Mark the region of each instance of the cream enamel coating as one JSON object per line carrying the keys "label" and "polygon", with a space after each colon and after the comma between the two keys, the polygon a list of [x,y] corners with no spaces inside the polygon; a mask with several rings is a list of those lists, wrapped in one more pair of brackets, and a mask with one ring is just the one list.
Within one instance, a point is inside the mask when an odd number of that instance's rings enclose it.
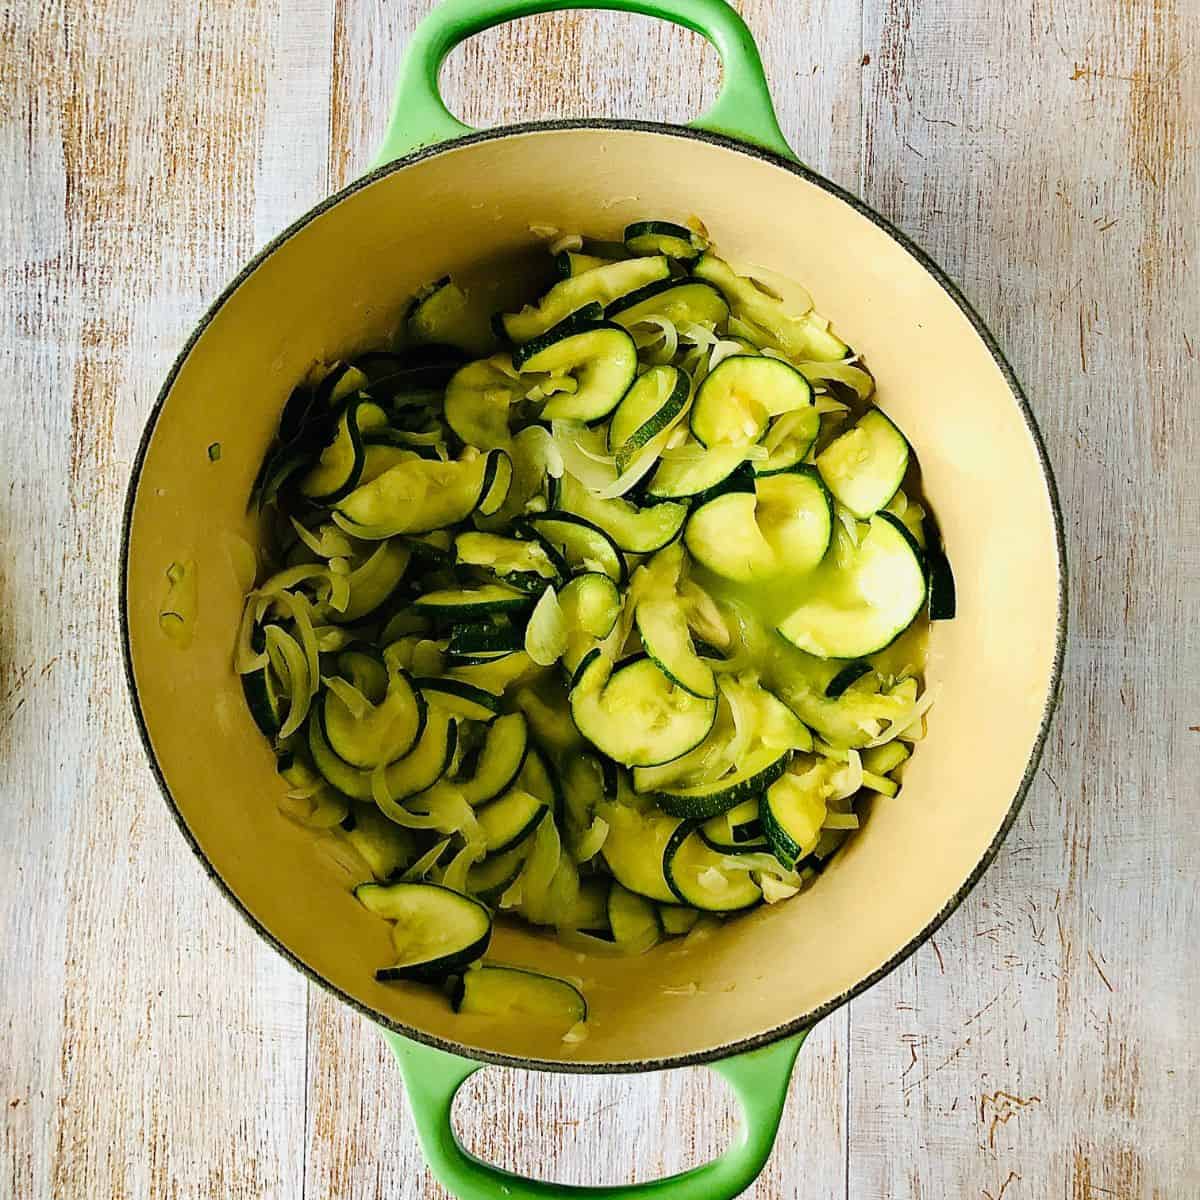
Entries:
{"label": "cream enamel coating", "polygon": [[[462,143],[373,177],[281,241],[221,304],[174,377],[148,442],[130,518],[127,576],[128,637],[136,692],[158,768],[197,847],[257,922],[318,976],[383,1021],[483,1056],[528,1058],[573,1068],[616,1069],[730,1051],[826,1009],[889,962],[955,899],[1004,825],[1038,739],[1055,676],[1061,567],[1053,505],[1036,443],[988,346],[941,283],[881,226],[806,175],[717,139],[648,128],[579,125],[519,130]],[[878,803],[864,831],[803,899],[739,918],[687,950],[668,945],[636,960],[586,959],[516,927],[497,933],[494,958],[582,978],[591,1008],[590,1037],[571,1048],[517,1026],[455,1016],[439,993],[416,985],[376,985],[371,970],[389,957],[388,929],[353,900],[345,873],[302,831],[278,816],[273,798],[282,788],[269,749],[247,715],[230,659],[242,594],[229,560],[228,533],[252,537],[244,500],[287,393],[317,355],[330,358],[385,340],[411,292],[443,271],[510,270],[538,249],[529,222],[608,237],[645,213],[677,219],[701,215],[721,248],[740,262],[763,263],[812,287],[819,308],[864,356],[880,382],[878,398],[914,445],[958,581],[959,618],[933,627],[927,676],[939,697],[898,801]],[[197,560],[200,604],[193,645],[178,650],[158,629],[166,566],[187,557]],[[206,448],[221,442],[223,471],[207,471]]]}

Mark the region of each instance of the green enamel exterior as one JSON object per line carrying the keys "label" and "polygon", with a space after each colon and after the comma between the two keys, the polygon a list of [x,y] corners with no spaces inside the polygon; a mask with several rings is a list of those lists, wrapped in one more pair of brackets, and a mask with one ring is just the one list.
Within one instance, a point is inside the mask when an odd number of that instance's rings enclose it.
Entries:
{"label": "green enamel exterior", "polygon": [[718,1159],[675,1176],[642,1183],[601,1187],[577,1187],[526,1179],[490,1165],[464,1150],[454,1134],[451,1118],[454,1097],[468,1078],[485,1065],[386,1032],[384,1036],[401,1066],[421,1146],[432,1171],[442,1185],[461,1200],[546,1200],[553,1197],[562,1200],[732,1200],[748,1188],[761,1172],[771,1152],[781,1118],[794,1062],[807,1032],[772,1045],[711,1064],[710,1068],[723,1076],[732,1087],[744,1113],[734,1143]]}
{"label": "green enamel exterior", "polygon": [[[731,1084],[743,1109],[743,1122],[733,1145],[715,1161],[666,1179],[614,1187],[570,1187],[525,1179],[489,1165],[463,1149],[452,1130],[451,1113],[454,1098],[462,1084],[485,1064],[384,1032],[404,1076],[419,1140],[434,1175],[461,1200],[531,1200],[549,1197],[575,1197],[585,1200],[731,1200],[751,1185],[768,1160],[778,1130],[793,1065],[806,1033],[710,1065]],[[723,0],[445,0],[418,25],[401,65],[388,126],[373,167],[378,168],[410,154],[476,132],[449,112],[439,92],[438,77],[445,58],[460,42],[498,24],[532,15],[574,7],[629,12],[670,20],[706,37],[718,49],[723,67],[723,83],[713,108],[689,124],[694,128],[724,135],[797,161],[779,128],[757,47],[741,17]]]}
{"label": "green enamel exterior", "polygon": [[709,111],[689,124],[694,128],[724,135],[797,161],[779,128],[757,48],[742,18],[723,0],[445,0],[417,26],[401,65],[388,126],[373,167],[382,166],[415,151],[476,132],[448,112],[438,90],[438,75],[445,57],[462,41],[489,28],[521,17],[567,9],[596,9],[628,12],[662,18],[701,34],[717,47],[723,66],[723,81],[717,100]]}

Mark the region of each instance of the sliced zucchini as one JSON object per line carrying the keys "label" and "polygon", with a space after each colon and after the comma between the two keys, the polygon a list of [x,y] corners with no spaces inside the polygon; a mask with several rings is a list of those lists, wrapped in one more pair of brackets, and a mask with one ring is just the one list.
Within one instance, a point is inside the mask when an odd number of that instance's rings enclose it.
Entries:
{"label": "sliced zucchini", "polygon": [[355,895],[371,912],[394,922],[393,939],[398,961],[376,972],[376,980],[440,979],[479,959],[487,951],[492,931],[492,918],[487,909],[473,899],[436,884],[420,882],[399,882],[390,884],[368,883],[355,888]]}
{"label": "sliced zucchini", "polygon": [[600,934],[604,936],[611,936],[608,914],[608,899],[611,883],[608,877],[597,875],[582,879],[575,903],[562,922],[562,927]]}
{"label": "sliced zucchini", "polygon": [[524,650],[514,652],[471,664],[458,664],[446,673],[453,679],[461,680],[487,692],[499,696],[511,685],[521,683],[541,672],[543,668],[536,664]]}
{"label": "sliced zucchini", "polygon": [[700,833],[705,842],[718,853],[727,854],[770,852],[762,827],[760,812],[760,799],[756,796],[735,806],[726,812],[704,822],[700,828]]}
{"label": "sliced zucchini", "polygon": [[379,351],[368,352],[354,359],[351,366],[367,377],[366,388],[374,399],[389,403],[410,394],[433,391],[440,392],[466,357],[460,349],[444,345],[428,345],[410,348],[401,354]]}
{"label": "sliced zucchini", "polygon": [[607,916],[613,939],[620,944],[630,944],[650,948],[658,939],[660,929],[657,909],[653,902],[625,888],[619,883],[614,883],[609,889],[607,901]]}
{"label": "sliced zucchini", "polygon": [[660,280],[627,295],[609,305],[605,314],[606,318],[627,329],[653,318],[668,320],[679,326],[698,325],[712,329],[725,323],[729,316],[729,306],[717,288],[705,282],[696,280],[678,280],[673,278]]}
{"label": "sliced zucchini", "polygon": [[701,914],[695,909],[674,904],[659,904],[658,909],[659,920],[664,934],[668,936],[679,936],[687,934],[695,925]]}
{"label": "sliced zucchini", "polygon": [[781,360],[755,355],[737,354],[725,359],[706,377],[698,390],[690,415],[690,427],[693,435],[702,445],[710,447],[723,444],[742,445],[758,442],[773,417],[813,406],[812,388],[802,373]]}
{"label": "sliced zucchini", "polygon": [[886,511],[872,516],[869,528],[845,566],[832,566],[807,599],[778,626],[778,633],[800,649],[822,658],[861,658],[883,649],[912,624],[926,601],[926,583],[919,549],[901,521]]}
{"label": "sliced zucchini", "polygon": [[802,775],[786,773],[766,791],[760,804],[761,817],[765,837],[775,856],[784,866],[791,868],[814,851],[822,836],[822,827],[826,817],[828,788],[824,774],[815,768]]}
{"label": "sliced zucchini", "polygon": [[623,554],[609,534],[591,522],[573,514],[558,510],[550,510],[544,513],[526,518],[521,527],[527,529],[547,547],[555,551],[572,572],[595,571],[608,575],[621,588],[627,583],[627,567]]}
{"label": "sliced zucchini", "polygon": [[697,561],[722,577],[741,582],[761,582],[786,573],[793,574],[811,570],[821,562],[829,546],[833,529],[832,503],[818,473],[802,465],[785,472],[755,479],[753,494],[734,488],[720,490],[709,498],[701,498],[688,520],[684,537],[688,550]]}
{"label": "sliced zucchini", "polygon": [[715,696],[715,682],[711,666],[696,653],[686,615],[677,598],[673,595],[669,598],[652,598],[640,601],[635,610],[635,624],[647,654],[669,680],[693,695],[703,699]]}
{"label": "sliced zucchini", "polygon": [[646,493],[656,499],[679,499],[697,496],[710,491],[729,479],[746,460],[748,446],[733,444],[720,444],[708,449],[696,443],[683,448],[691,452],[685,456],[681,453],[671,458],[663,457],[649,483]]}
{"label": "sliced zucchini", "polygon": [[506,447],[510,441],[510,416],[513,406],[525,398],[533,381],[517,377],[510,355],[505,354],[469,363],[454,374],[447,385],[444,404],[445,419],[455,434],[466,444],[482,450]]}
{"label": "sliced zucchini", "polygon": [[906,761],[912,755],[909,748],[903,741],[895,740],[883,745],[867,749],[861,755],[864,770],[880,775],[887,775]]}
{"label": "sliced zucchini", "polygon": [[626,393],[614,413],[608,429],[608,448],[615,455],[618,470],[623,471],[638,451],[643,450],[652,439],[663,432],[681,413],[690,396],[691,384],[688,375],[674,366],[662,365],[652,367],[639,377]]}
{"label": "sliced zucchini", "polygon": [[611,634],[622,611],[622,596],[615,582],[607,575],[597,572],[584,572],[572,578],[560,591],[558,596],[560,608],[567,626],[567,648],[563,655],[562,661],[567,670],[573,674],[587,652]]}
{"label": "sliced zucchini", "polygon": [[565,980],[519,968],[486,965],[465,972],[450,996],[453,1010],[460,1013],[502,1018],[521,1017],[567,1029],[587,1019],[587,1005],[583,993]]}
{"label": "sliced zucchini", "polygon": [[519,312],[502,314],[501,321],[505,335],[515,344],[527,343],[543,334],[588,304],[598,303],[604,308],[619,298],[657,280],[667,279],[671,270],[665,257],[631,259],[608,264],[561,281],[553,286],[535,306],[527,306]]}
{"label": "sliced zucchini", "polygon": [[902,433],[880,409],[872,408],[854,425],[832,441],[816,459],[817,468],[833,496],[857,518],[866,519],[887,505],[901,486],[909,461],[909,446]]}
{"label": "sliced zucchini", "polygon": [[516,846],[532,835],[550,810],[542,800],[518,788],[514,788],[479,809],[477,815],[488,855],[500,854]]}
{"label": "sliced zucchini", "polygon": [[[383,774],[386,793],[396,803],[427,790],[439,781],[449,769],[457,748],[458,726],[450,713],[435,707],[429,710],[421,737],[408,755],[384,768]],[[368,787],[368,796],[374,799],[384,814],[390,816],[389,807],[371,787],[369,773],[363,773]]]}
{"label": "sliced zucchini", "polygon": [[845,693],[848,688],[872,670],[870,663],[862,660],[855,660],[838,671],[826,686],[824,694],[828,699],[836,699]]}
{"label": "sliced zucchini", "polygon": [[629,553],[646,554],[655,552],[673,541],[682,529],[688,514],[687,505],[665,502],[642,509],[622,498],[603,499],[594,495],[573,476],[564,473],[559,486],[559,504],[561,509],[584,519],[604,531],[620,549]]}
{"label": "sliced zucchini", "polygon": [[331,750],[346,763],[366,771],[404,757],[415,744],[422,730],[426,716],[424,701],[414,687],[406,672],[396,667],[388,671],[387,692],[381,704],[372,704],[363,697],[362,711],[354,711],[332,687],[322,697],[320,708],[322,731]]}
{"label": "sliced zucchini", "polygon": [[484,722],[491,722],[500,710],[500,697],[475,685],[458,679],[421,677],[412,681],[430,703],[439,707],[454,716]]}
{"label": "sliced zucchini", "polygon": [[488,661],[482,656],[505,655],[520,649],[523,643],[523,633],[502,615],[493,621],[457,624],[451,630],[447,648],[448,655],[459,656],[479,656],[477,660]]}
{"label": "sliced zucchini", "polygon": [[761,443],[769,451],[769,458],[753,463],[757,475],[769,475],[788,470],[805,461],[820,431],[820,415],[814,405],[782,414],[773,420]]}
{"label": "sliced zucchini", "polygon": [[414,300],[407,313],[406,328],[409,338],[415,343],[453,346],[472,356],[486,355],[494,349],[496,340],[490,322],[490,311],[472,298],[468,292],[445,276],[422,291]]}
{"label": "sliced zucchini", "polygon": [[332,623],[345,624],[359,621],[373,613],[395,594],[405,575],[412,556],[412,550],[404,543],[393,538],[381,542],[361,564],[352,570],[349,576],[349,600],[345,609],[340,612],[331,609],[328,616]]}
{"label": "sliced zucchini", "polygon": [[348,402],[337,421],[332,438],[322,451],[316,464],[299,479],[298,488],[301,494],[316,503],[331,504],[345,496],[357,486],[365,461],[363,435],[367,430],[386,426],[388,418],[385,409],[365,398]]}
{"label": "sliced zucchini", "polygon": [[624,240],[626,248],[635,255],[661,255],[680,261],[692,261],[707,247],[707,243],[687,228],[671,222],[649,220],[631,223],[624,231]]}
{"label": "sliced zucchini", "polygon": [[955,581],[950,564],[945,552],[940,532],[935,522],[928,516],[923,520],[925,543],[925,555],[929,596],[929,616],[931,621],[955,619],[957,606]]}
{"label": "sliced zucchini", "polygon": [[241,675],[242,686],[250,713],[255,723],[264,736],[273,739],[278,733],[286,715],[288,700],[277,677],[269,666]]}
{"label": "sliced zucchini", "polygon": [[519,348],[513,355],[513,364],[522,373],[548,373],[554,376],[568,375],[576,381],[575,391],[554,393],[540,412],[543,419],[594,421],[606,416],[618,405],[635,379],[638,362],[636,346],[631,336],[619,326],[599,321],[568,324],[565,329],[556,328]]}
{"label": "sliced zucchini", "polygon": [[551,556],[542,542],[536,539],[524,540],[483,532],[466,532],[458,535],[455,540],[456,560],[463,565],[480,567],[523,591],[541,593],[547,582],[558,584],[567,569],[557,555]]}
{"label": "sliced zucchini", "polygon": [[483,804],[505,793],[515,782],[523,767],[528,749],[528,725],[522,713],[511,713],[497,718],[488,728],[472,772],[468,778],[456,778],[453,785],[473,807]]}
{"label": "sliced zucchini", "polygon": [[377,880],[386,881],[408,866],[415,856],[415,844],[412,832],[390,821],[376,807],[363,805],[355,810],[353,827],[346,832],[346,839],[364,860]]}
{"label": "sliced zucchini", "polygon": [[762,899],[761,890],[748,871],[729,867],[727,858],[711,849],[701,837],[697,826],[689,822],[681,822],[664,850],[663,870],[665,878],[678,902],[705,912],[734,912],[757,905]]}
{"label": "sliced zucchini", "polygon": [[556,774],[547,761],[544,755],[535,748],[530,747],[517,780],[517,786],[532,795],[557,814],[561,813],[563,808],[563,798]]}
{"label": "sliced zucchini", "polygon": [[723,777],[714,783],[683,787],[666,785],[655,790],[655,799],[661,809],[671,815],[704,822],[732,809],[747,799],[758,795],[783,774],[792,758],[792,750],[771,749],[757,754],[732,774]]}
{"label": "sliced zucchini", "polygon": [[490,481],[486,481],[477,507],[480,514],[485,517],[493,516],[505,505],[514,479],[514,468],[512,458],[503,450],[493,450],[489,456],[489,461],[494,463],[494,472]]}
{"label": "sliced zucchini", "polygon": [[527,839],[504,853],[489,856],[469,869],[466,882],[467,891],[489,905],[494,905],[515,881],[521,872],[530,852],[530,845]]}
{"label": "sliced zucchini", "polygon": [[613,667],[603,655],[597,653],[581,667],[570,693],[571,713],[581,733],[607,756],[628,766],[650,766],[677,759],[702,742],[711,729],[716,715],[716,699],[696,697],[676,686],[650,658],[638,658]]}
{"label": "sliced zucchini", "polygon": [[373,649],[364,645],[350,645],[336,655],[337,675],[352,684],[371,704],[378,705],[384,700],[388,686],[388,672],[386,663]]}
{"label": "sliced zucchini", "polygon": [[562,756],[561,761],[567,761],[568,757],[582,748],[583,741],[570,716],[569,708],[561,703],[556,692],[551,694],[548,700],[542,689],[535,686],[522,688],[516,693],[515,702],[520,711],[525,715],[535,742],[554,756]]}
{"label": "sliced zucchini", "polygon": [[663,872],[664,852],[681,822],[653,809],[643,812],[627,804],[607,802],[600,807],[600,815],[609,823],[609,832],[600,853],[615,879],[631,892],[659,902],[674,903],[677,899]]}
{"label": "sliced zucchini", "polygon": [[790,314],[781,299],[760,289],[751,278],[737,275],[729,265],[712,253],[704,253],[695,264],[692,271],[696,278],[709,282],[720,290],[729,304],[734,316],[764,332],[776,348],[797,361],[829,361],[843,359],[849,352],[849,347],[825,328],[821,320],[811,311],[800,316]]}
{"label": "sliced zucchini", "polygon": [[333,519],[346,533],[367,540],[379,540],[398,534],[426,533],[464,520],[476,507],[495,477],[497,461],[493,454],[482,455],[468,448],[458,460],[447,462],[417,458],[409,459],[390,469],[369,483],[356,489],[337,503]]}
{"label": "sliced zucchini", "polygon": [[415,612],[426,615],[438,621],[453,622],[500,614],[519,614],[532,608],[535,598],[526,593],[501,584],[489,584],[469,589],[446,589],[429,592],[413,601],[410,607]]}
{"label": "sliced zucchini", "polygon": [[561,279],[569,279],[595,268],[611,265],[614,259],[593,254],[569,251],[563,251],[555,256],[555,266]]}

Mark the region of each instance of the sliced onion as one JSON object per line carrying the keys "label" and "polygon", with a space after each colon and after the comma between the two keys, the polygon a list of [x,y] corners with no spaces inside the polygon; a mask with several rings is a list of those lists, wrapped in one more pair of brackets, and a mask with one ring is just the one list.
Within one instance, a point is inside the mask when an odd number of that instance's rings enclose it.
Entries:
{"label": "sliced onion", "polygon": [[566,650],[568,642],[568,627],[554,588],[547,586],[531,613],[525,632],[524,647],[531,660],[539,666],[548,667],[558,661]]}
{"label": "sliced onion", "polygon": [[419,858],[401,875],[401,882],[410,882],[422,880],[436,864],[450,843],[450,839],[446,838],[438,842]]}

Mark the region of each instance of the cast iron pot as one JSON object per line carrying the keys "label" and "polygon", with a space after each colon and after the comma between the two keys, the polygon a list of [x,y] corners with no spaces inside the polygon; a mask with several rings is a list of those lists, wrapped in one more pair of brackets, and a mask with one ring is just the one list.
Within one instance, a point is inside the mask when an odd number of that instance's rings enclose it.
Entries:
{"label": "cast iron pot", "polygon": [[[921,251],[867,206],[797,162],[777,127],[757,50],[740,18],[720,0],[448,0],[418,28],[401,71],[392,118],[376,168],[295,223],[246,266],[208,312],[173,367],[149,419],[130,481],[122,555],[123,636],[133,704],[153,769],[182,831],[211,875],[256,930],[301,970],[381,1026],[403,1069],[422,1146],[437,1177],[465,1200],[574,1194],[576,1190],[524,1180],[484,1164],[460,1148],[449,1125],[452,1100],[461,1083],[485,1062],[550,1071],[631,1072],[706,1063],[730,1080],[745,1111],[737,1143],[716,1161],[655,1184],[578,1191],[604,1197],[730,1198],[751,1184],[770,1154],[796,1053],[811,1025],[889,972],[937,929],[981,876],[1013,821],[1036,766],[1057,690],[1064,633],[1065,567],[1054,482],[1033,417],[995,341],[955,287]],[[731,920],[695,950],[658,949],[638,959],[587,959],[517,926],[497,930],[493,958],[585,979],[591,1011],[587,1040],[573,1047],[526,1024],[455,1015],[435,988],[374,982],[372,968],[389,958],[389,928],[355,901],[346,880],[305,831],[279,817],[273,753],[250,721],[230,659],[243,587],[228,564],[229,535],[252,536],[245,499],[288,392],[318,355],[328,360],[387,341],[406,298],[433,277],[518,262],[535,244],[530,222],[614,238],[632,218],[701,215],[724,254],[770,267],[814,288],[820,309],[866,358],[879,382],[879,400],[913,442],[958,581],[958,619],[933,625],[927,677],[939,695],[898,799],[877,805],[864,829],[803,898]],[[566,7],[617,9],[664,17],[708,36],[723,57],[724,83],[714,109],[689,127],[628,121],[555,121],[474,132],[449,115],[436,90],[439,65],[460,40],[509,19]],[[160,631],[165,569],[177,559],[196,560],[200,603],[192,643],[183,650]],[[205,451],[215,441],[223,448],[216,464]]]}

